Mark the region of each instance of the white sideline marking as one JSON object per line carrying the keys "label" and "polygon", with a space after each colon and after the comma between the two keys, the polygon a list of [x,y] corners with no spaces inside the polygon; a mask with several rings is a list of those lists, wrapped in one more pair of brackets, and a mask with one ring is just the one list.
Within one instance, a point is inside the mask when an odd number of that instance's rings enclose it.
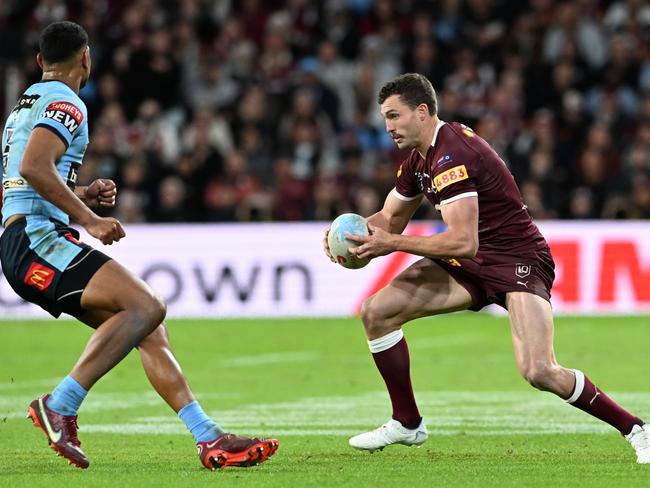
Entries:
{"label": "white sideline marking", "polygon": [[[91,392],[82,405],[81,415],[109,410],[127,410],[136,408],[149,407],[155,408],[164,405],[163,400],[153,391],[146,392],[126,393],[113,393]],[[48,387],[40,389],[38,393],[14,395],[0,395],[0,420],[22,418],[26,416],[27,407],[36,397],[52,388],[58,382],[54,381],[48,383]],[[226,393],[204,393],[199,396],[199,400],[208,400],[217,402],[221,399],[229,399],[242,397],[240,393]]]}
{"label": "white sideline marking", "polygon": [[[615,433],[612,428],[567,405],[557,397],[532,390],[527,392],[421,392],[416,395],[430,431],[433,435],[528,435],[574,433]],[[310,397],[287,402],[247,404],[243,402],[231,409],[211,410],[210,415],[227,430],[249,435],[310,436],[320,435],[347,436],[375,428],[385,422],[390,416],[390,404],[386,392],[368,392],[353,396]],[[165,410],[161,399],[153,392],[141,393],[98,393],[89,395],[81,410],[81,431],[126,434],[162,434],[187,435],[186,429],[171,411]],[[650,393],[612,393],[611,396],[625,407],[643,417],[650,414]],[[34,398],[23,395],[9,396],[3,394],[0,398],[0,418],[24,417],[26,406]],[[121,410],[122,423],[100,423],[92,415],[109,410]],[[204,393],[197,396],[207,404],[218,405],[223,398],[240,398],[239,394]],[[142,415],[152,410],[152,416]]]}

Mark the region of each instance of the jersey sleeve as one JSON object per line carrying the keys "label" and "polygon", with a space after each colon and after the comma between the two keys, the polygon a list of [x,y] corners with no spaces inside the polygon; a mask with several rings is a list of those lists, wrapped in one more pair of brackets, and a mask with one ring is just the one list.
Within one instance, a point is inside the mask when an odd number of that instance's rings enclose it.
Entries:
{"label": "jersey sleeve", "polygon": [[399,167],[397,171],[397,179],[395,188],[392,193],[399,199],[405,201],[410,201],[415,199],[423,193],[423,192],[419,185],[417,176],[415,173],[415,158],[413,154],[403,162]]}
{"label": "jersey sleeve", "polygon": [[436,168],[432,177],[434,186],[437,192],[441,205],[448,204],[463,198],[469,197],[478,196],[476,183],[477,173],[477,164],[471,159],[464,161],[453,161],[447,164],[442,165]]}
{"label": "jersey sleeve", "polygon": [[77,100],[72,100],[64,95],[55,95],[45,100],[35,120],[34,128],[41,127],[48,129],[58,136],[68,148],[76,135],[83,132],[82,127],[86,123],[86,118]]}

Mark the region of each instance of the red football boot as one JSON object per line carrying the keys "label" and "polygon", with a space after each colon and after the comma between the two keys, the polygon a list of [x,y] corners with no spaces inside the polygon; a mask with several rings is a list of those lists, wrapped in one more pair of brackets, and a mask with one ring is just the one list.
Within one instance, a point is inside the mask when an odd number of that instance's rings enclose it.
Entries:
{"label": "red football boot", "polygon": [[256,465],[265,461],[277,451],[279,445],[277,439],[267,439],[240,437],[226,432],[215,440],[208,442],[197,442],[197,450],[202,464],[207,468],[213,470],[223,468],[227,466],[248,467]]}
{"label": "red football boot", "polygon": [[28,413],[27,417],[32,419],[34,425],[42,430],[48,439],[50,447],[55,450],[58,456],[63,456],[69,463],[83,469],[89,467],[89,460],[80,448],[80,442],[77,436],[77,416],[67,416],[59,414],[47,408],[46,403],[51,394],[47,394],[33,401],[32,401],[28,409]]}

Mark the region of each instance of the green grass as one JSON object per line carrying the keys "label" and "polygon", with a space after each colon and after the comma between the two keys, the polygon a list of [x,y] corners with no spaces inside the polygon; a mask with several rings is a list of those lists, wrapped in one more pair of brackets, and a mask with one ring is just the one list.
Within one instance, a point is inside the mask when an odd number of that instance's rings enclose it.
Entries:
{"label": "green grass", "polygon": [[[609,427],[568,406],[554,396],[532,390],[519,376],[514,365],[507,321],[501,317],[473,314],[460,314],[419,321],[405,328],[412,355],[412,372],[417,397],[432,435],[422,449],[393,447],[371,455],[348,448],[347,436],[378,426],[390,416],[389,400],[369,353],[358,319],[169,321],[170,336],[178,358],[204,408],[225,427],[238,433],[277,435],[282,446],[270,462],[254,468],[210,472],[200,467],[192,440],[178,419],[150,389],[134,353],[97,384],[80,410],[81,439],[92,466],[84,471],[70,467],[47,448],[44,436],[23,417],[29,401],[54,387],[76,361],[91,331],[72,321],[0,322],[0,486],[216,486],[300,487],[305,486],[608,486],[650,486],[650,466],[637,466],[631,447]],[[556,352],[562,365],[583,369],[594,382],[640,416],[650,417],[650,394],[647,381],[649,324],[648,318],[571,318],[557,319]]]}

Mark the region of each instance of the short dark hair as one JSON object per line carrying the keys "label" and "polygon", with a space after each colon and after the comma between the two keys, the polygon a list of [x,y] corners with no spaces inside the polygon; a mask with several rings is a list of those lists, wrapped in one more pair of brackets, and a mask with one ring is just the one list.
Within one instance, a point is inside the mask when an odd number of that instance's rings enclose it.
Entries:
{"label": "short dark hair", "polygon": [[67,61],[76,53],[88,44],[88,35],[84,28],[77,24],[69,21],[62,21],[51,23],[41,32],[39,40],[39,48],[41,56],[46,63],[55,63]]}
{"label": "short dark hair", "polygon": [[435,91],[430,81],[423,75],[416,73],[407,73],[401,75],[386,83],[380,90],[378,97],[378,104],[383,104],[386,99],[393,95],[398,95],[412,110],[421,104],[426,104],[430,115],[437,115],[437,100]]}

